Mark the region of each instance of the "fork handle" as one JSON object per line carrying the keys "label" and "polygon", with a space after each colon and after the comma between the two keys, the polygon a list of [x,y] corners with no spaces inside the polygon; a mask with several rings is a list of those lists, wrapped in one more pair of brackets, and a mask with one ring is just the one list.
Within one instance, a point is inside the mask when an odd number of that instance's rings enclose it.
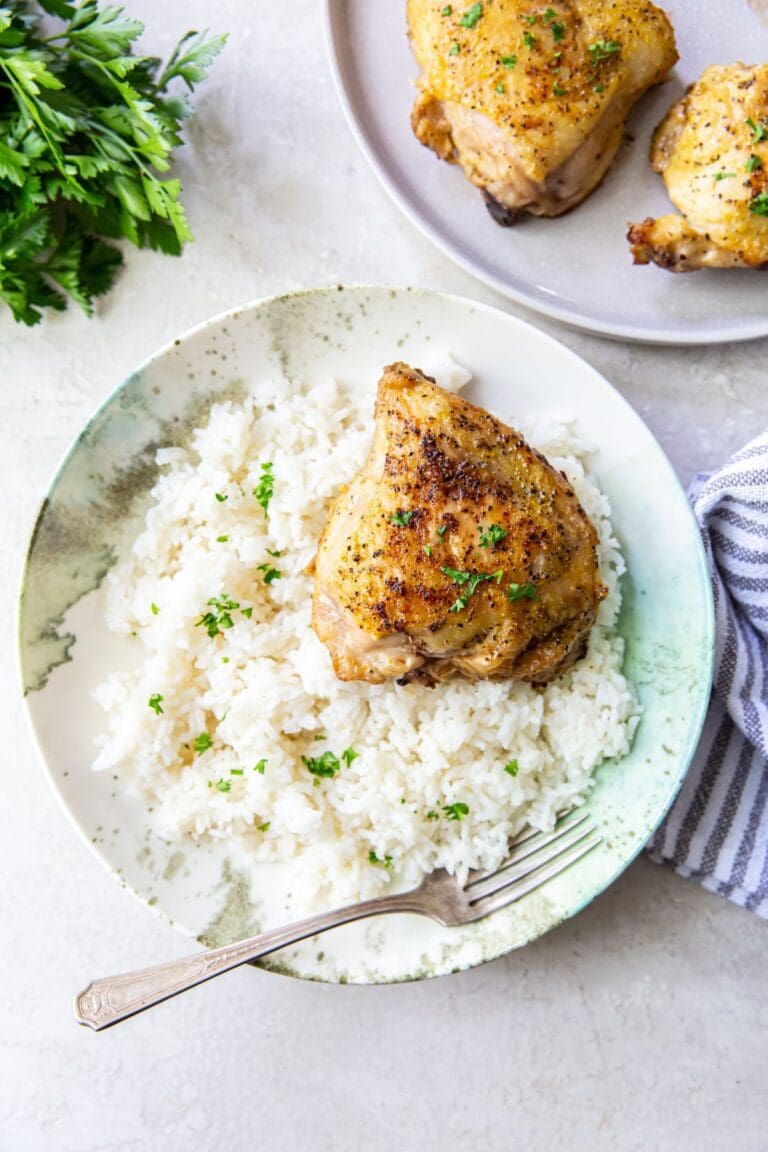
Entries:
{"label": "fork handle", "polygon": [[97,1032],[225,972],[289,945],[347,923],[377,915],[392,913],[424,913],[424,906],[413,891],[374,899],[304,919],[287,926],[271,930],[242,941],[159,965],[125,974],[92,981],[75,999],[75,1016],[78,1022]]}

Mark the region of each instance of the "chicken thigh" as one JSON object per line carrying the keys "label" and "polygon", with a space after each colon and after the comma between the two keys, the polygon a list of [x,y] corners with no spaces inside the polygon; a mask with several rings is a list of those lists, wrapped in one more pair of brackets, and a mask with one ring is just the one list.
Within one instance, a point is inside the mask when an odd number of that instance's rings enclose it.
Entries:
{"label": "chicken thigh", "polygon": [[654,136],[650,163],[663,175],[669,197],[683,215],[671,214],[631,226],[628,236],[636,264],[654,263],[670,271],[681,272],[707,268],[755,267],[768,261],[768,65],[753,67],[737,64],[710,67],[669,112]]}
{"label": "chicken thigh", "polygon": [[673,28],[663,11],[647,0],[554,0],[551,5],[532,4],[526,0],[487,0],[469,5],[446,5],[439,0],[408,0],[408,23],[413,50],[421,70],[411,121],[416,137],[443,159],[460,165],[471,182],[483,190],[491,214],[501,223],[512,223],[520,210],[542,216],[558,216],[581,202],[602,180],[617,150],[630,109],[648,87],[662,80],[677,60]]}
{"label": "chicken thigh", "polygon": [[595,531],[566,479],[527,444],[521,435],[480,408],[444,390],[420,372],[398,362],[385,369],[377,392],[375,433],[367,463],[333,503],[316,555],[312,623],[318,637],[328,646],[338,678],[380,683],[390,678],[419,677],[432,682],[460,673],[470,678],[518,679],[542,684],[566,669],[583,653],[604,589],[598,573]]}

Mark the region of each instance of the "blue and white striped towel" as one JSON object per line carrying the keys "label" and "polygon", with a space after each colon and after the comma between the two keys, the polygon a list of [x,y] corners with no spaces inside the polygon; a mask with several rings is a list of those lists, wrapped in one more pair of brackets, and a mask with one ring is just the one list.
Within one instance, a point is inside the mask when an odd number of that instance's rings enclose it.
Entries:
{"label": "blue and white striped towel", "polygon": [[689,493],[712,570],[717,632],[714,691],[702,739],[676,803],[648,847],[652,858],[671,863],[680,873],[768,919],[768,431],[738,452],[720,472],[695,480]]}

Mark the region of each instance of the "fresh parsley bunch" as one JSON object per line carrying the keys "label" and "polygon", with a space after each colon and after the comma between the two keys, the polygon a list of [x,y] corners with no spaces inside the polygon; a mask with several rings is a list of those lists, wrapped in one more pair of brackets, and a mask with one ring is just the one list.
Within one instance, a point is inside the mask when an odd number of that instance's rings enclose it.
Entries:
{"label": "fresh parsley bunch", "polygon": [[191,32],[183,37],[164,67],[158,58],[133,55],[133,45],[145,27],[112,5],[100,9],[98,0],[38,0],[0,0],[0,295],[18,320],[32,326],[41,319],[43,308],[64,309],[70,296],[90,315],[94,298],[109,290],[123,257],[105,238],[126,238],[136,245],[178,255],[191,234],[180,199],[180,181],[166,177],[175,147],[181,143],[180,125],[191,109],[185,97],[167,95],[172,80],[181,78],[190,90],[203,78],[227,38]]}

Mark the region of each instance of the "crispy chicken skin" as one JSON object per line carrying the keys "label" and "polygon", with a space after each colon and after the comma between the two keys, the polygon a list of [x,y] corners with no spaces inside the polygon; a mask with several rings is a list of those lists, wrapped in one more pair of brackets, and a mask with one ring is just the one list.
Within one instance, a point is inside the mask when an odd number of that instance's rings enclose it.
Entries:
{"label": "crispy chicken skin", "polygon": [[[318,637],[327,645],[338,678],[379,683],[391,678],[421,678],[430,683],[460,673],[469,678],[517,679],[542,684],[568,668],[583,652],[604,590],[597,568],[595,531],[567,481],[513,429],[403,363],[387,366],[379,383],[373,444],[364,467],[333,503],[316,555],[312,623]],[[479,575],[486,579],[469,583],[467,578]]]}
{"label": "crispy chicken skin", "polygon": [[662,175],[670,198],[682,215],[671,214],[631,226],[628,236],[636,264],[654,263],[675,273],[708,268],[754,267],[768,262],[768,65],[750,67],[740,64],[710,67],[669,112],[655,133],[651,151],[651,164]]}
{"label": "crispy chicken skin", "polygon": [[602,180],[620,144],[627,115],[648,87],[664,79],[677,60],[673,28],[663,11],[647,0],[553,0],[552,4],[532,4],[527,0],[489,0],[469,6],[466,0],[448,7],[438,0],[406,0],[411,44],[421,71],[411,123],[416,137],[443,159],[460,165],[471,182],[483,190],[491,213],[501,223],[512,223],[520,210],[542,216],[557,216],[579,204]]}

